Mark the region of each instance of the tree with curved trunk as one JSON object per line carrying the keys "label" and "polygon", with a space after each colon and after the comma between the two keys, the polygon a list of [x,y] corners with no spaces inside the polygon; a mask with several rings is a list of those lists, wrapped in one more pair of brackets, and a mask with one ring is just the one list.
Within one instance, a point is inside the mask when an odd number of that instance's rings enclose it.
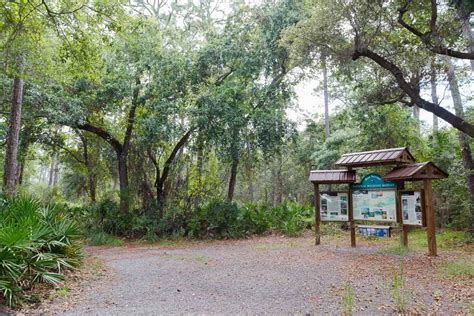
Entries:
{"label": "tree with curved trunk", "polygon": [[126,214],[129,210],[130,197],[129,192],[128,161],[128,155],[130,147],[132,134],[135,122],[136,110],[139,105],[138,97],[139,85],[140,81],[137,79],[137,85],[134,90],[134,95],[131,108],[129,110],[127,117],[127,124],[124,138],[122,142],[115,137],[108,131],[101,127],[95,126],[89,123],[78,124],[73,127],[96,134],[112,146],[117,156],[119,181],[120,199],[120,210]]}
{"label": "tree with curved trunk", "polygon": [[168,179],[172,166],[176,159],[180,150],[184,147],[193,133],[194,129],[189,129],[179,140],[175,145],[172,150],[168,157],[165,161],[161,171],[160,162],[156,157],[155,153],[149,148],[147,150],[147,156],[152,162],[155,168],[155,181],[154,185],[156,190],[156,200],[158,208],[158,218],[162,218],[164,208],[166,201],[167,196],[164,187],[165,183]]}

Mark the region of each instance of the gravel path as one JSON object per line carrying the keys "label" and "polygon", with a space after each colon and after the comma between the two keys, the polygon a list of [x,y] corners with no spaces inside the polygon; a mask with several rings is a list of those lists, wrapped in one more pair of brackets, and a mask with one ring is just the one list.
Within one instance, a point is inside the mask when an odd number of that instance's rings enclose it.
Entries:
{"label": "gravel path", "polygon": [[[190,243],[182,246],[134,246],[111,248],[89,248],[88,252],[102,260],[106,267],[112,270],[112,274],[99,284],[89,284],[90,288],[64,313],[68,315],[87,314],[228,314],[309,314],[331,313],[340,314],[344,311],[342,298],[346,284],[350,283],[354,293],[354,311],[361,313],[393,313],[395,304],[390,291],[390,275],[398,268],[399,260],[397,256],[377,253],[377,248],[362,245],[355,249],[346,246],[347,240],[333,242],[314,247],[312,237],[288,238],[271,236],[239,241],[222,241]],[[410,291],[410,300],[415,303],[412,310],[420,312],[434,311],[451,313],[463,310],[464,303],[448,297],[449,286],[433,281],[432,275],[436,265],[443,258],[431,259],[419,253],[406,260],[416,262],[420,266],[413,265],[413,269],[421,269],[422,275],[407,268],[408,285],[413,287]]]}

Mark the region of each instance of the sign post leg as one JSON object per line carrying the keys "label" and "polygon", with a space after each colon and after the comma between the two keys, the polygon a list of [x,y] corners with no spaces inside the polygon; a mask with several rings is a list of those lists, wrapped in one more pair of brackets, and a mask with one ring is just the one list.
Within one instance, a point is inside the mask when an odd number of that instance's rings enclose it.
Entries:
{"label": "sign post leg", "polygon": [[352,193],[350,189],[349,188],[348,195],[348,210],[349,224],[351,239],[351,247],[356,247],[356,239],[355,224],[353,216],[353,204]]}
{"label": "sign post leg", "polygon": [[319,245],[320,243],[321,236],[320,227],[320,199],[319,186],[316,182],[315,184],[314,182],[315,205],[314,209],[315,215],[315,245]]}
{"label": "sign post leg", "polygon": [[406,248],[408,248],[408,226],[402,224],[402,246]]}
{"label": "sign post leg", "polygon": [[[408,228],[407,226],[403,224],[403,213],[401,208],[401,204],[402,204],[400,191],[397,190],[396,210],[397,212],[397,220],[400,230],[400,240],[401,246],[407,248],[408,246]],[[402,189],[404,188],[404,182],[398,182],[398,187]]]}
{"label": "sign post leg", "polygon": [[429,254],[431,256],[437,256],[436,233],[435,222],[434,211],[432,205],[432,180],[424,180],[424,188],[425,200],[424,198],[425,206],[426,218],[427,230],[427,234]]}

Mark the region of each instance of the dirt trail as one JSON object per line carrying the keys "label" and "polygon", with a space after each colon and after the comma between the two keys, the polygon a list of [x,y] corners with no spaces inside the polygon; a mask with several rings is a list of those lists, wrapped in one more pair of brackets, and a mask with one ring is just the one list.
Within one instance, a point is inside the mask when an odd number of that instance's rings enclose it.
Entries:
{"label": "dirt trail", "polygon": [[[66,310],[61,312],[68,314],[190,314],[301,314],[340,313],[344,310],[342,297],[347,283],[351,284],[354,295],[354,312],[359,313],[392,313],[396,305],[390,290],[392,272],[399,268],[399,256],[379,253],[376,247],[362,244],[355,249],[345,246],[347,240],[330,242],[315,248],[312,237],[288,238],[271,236],[239,241],[222,241],[191,243],[180,246],[134,246],[111,248],[88,248],[90,254],[99,258],[112,272],[110,276],[96,283],[89,284],[89,289]],[[450,293],[457,291],[447,283],[435,280],[436,266],[447,258],[443,255],[435,260],[420,253],[411,253],[406,260],[406,265],[408,301],[412,311],[451,313],[462,312],[466,307],[466,296],[455,300]],[[466,285],[473,289],[472,282]]]}

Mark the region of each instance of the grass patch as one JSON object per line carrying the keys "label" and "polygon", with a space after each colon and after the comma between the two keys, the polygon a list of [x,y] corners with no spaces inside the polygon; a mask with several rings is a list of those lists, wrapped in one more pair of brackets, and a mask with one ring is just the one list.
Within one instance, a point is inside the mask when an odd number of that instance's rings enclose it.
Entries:
{"label": "grass patch", "polygon": [[441,277],[446,279],[459,278],[474,278],[474,263],[466,260],[458,260],[456,261],[449,262],[443,265],[438,268],[438,272]]}
{"label": "grass patch", "polygon": [[57,288],[55,293],[56,297],[65,298],[69,296],[71,291],[69,288],[65,287],[59,287],[61,288]]}
{"label": "grass patch", "polygon": [[344,309],[343,315],[352,315],[354,302],[354,290],[351,284],[347,283],[344,288],[342,294],[342,302]]}
{"label": "grass patch", "polygon": [[100,232],[95,232],[91,233],[89,237],[87,239],[87,244],[91,246],[100,246],[104,245],[109,246],[121,246],[125,243],[123,241],[117,238],[102,231],[98,231]]}
{"label": "grass patch", "polygon": [[[472,245],[473,241],[469,234],[467,232],[448,230],[450,229],[446,229],[436,234],[437,245],[438,249],[444,250],[451,249],[458,249],[460,250],[467,249]],[[380,238],[369,236],[357,236],[362,240],[370,241],[381,246],[379,253],[399,255],[404,254],[407,250],[400,246],[400,234],[393,234],[391,238]],[[421,228],[410,230],[408,237],[408,248],[412,251],[421,251],[425,252],[428,248],[426,230]]]}
{"label": "grass patch", "polygon": [[[471,237],[467,232],[450,230],[446,229],[436,234],[437,244],[438,249],[444,249],[461,248],[473,242]],[[417,229],[409,232],[409,246],[411,249],[422,250],[426,250],[428,245],[427,240],[426,231],[423,229]]]}

